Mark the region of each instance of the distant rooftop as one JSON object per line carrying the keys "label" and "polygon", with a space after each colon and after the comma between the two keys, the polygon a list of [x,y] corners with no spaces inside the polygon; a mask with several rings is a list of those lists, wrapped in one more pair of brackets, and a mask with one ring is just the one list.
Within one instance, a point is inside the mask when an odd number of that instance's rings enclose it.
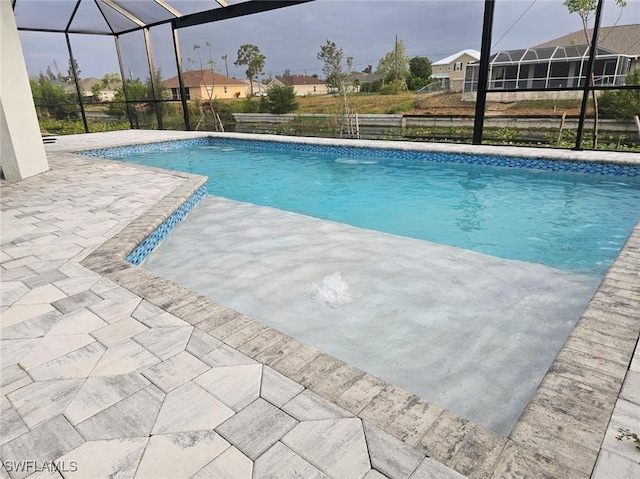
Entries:
{"label": "distant rooftop", "polygon": [[[598,47],[620,54],[632,56],[640,56],[640,24],[632,24],[628,25],[623,25],[604,27],[599,28],[598,43]],[[531,48],[551,48],[560,46],[579,45],[586,45],[586,40],[585,35],[582,29],[537,45]],[[591,39],[593,33],[593,29],[588,29],[588,34]]]}
{"label": "distant rooftop", "polygon": [[304,75],[291,75],[284,77],[278,77],[276,78],[286,86],[301,85],[324,85],[325,82],[316,77]]}
{"label": "distant rooftop", "polygon": [[[187,71],[183,73],[183,81],[185,87],[194,87],[204,85],[246,85],[244,82],[236,79],[227,77],[221,74],[207,70],[195,70],[193,71]],[[165,88],[179,88],[179,81],[177,75],[164,81]]]}
{"label": "distant rooftop", "polygon": [[476,50],[470,49],[466,49],[446,57],[436,62],[433,62],[432,65],[447,65],[449,64],[461,56],[468,55],[472,57],[476,60],[480,60],[480,52]]}

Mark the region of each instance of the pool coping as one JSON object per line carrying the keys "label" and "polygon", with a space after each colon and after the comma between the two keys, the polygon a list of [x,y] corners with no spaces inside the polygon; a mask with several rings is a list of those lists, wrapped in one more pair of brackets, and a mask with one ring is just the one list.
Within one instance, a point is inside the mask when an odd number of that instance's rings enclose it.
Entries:
{"label": "pool coping", "polygon": [[[501,436],[456,415],[244,315],[125,261],[126,256],[157,228],[207,181],[204,176],[180,174],[186,180],[142,216],[130,224],[82,261],[83,265],[108,278],[143,298],[348,410],[451,468],[470,477],[502,477],[506,474],[541,477],[590,477],[640,333],[640,222],[636,225],[536,392],[510,434]],[[205,134],[234,138],[300,142],[302,138],[267,135]],[[376,142],[375,147],[409,149],[416,146],[428,152],[435,144],[401,145],[395,142]],[[591,152],[560,151],[556,159],[586,161],[582,153],[596,161]],[[503,147],[487,147],[491,151],[480,151],[468,145],[454,145],[465,153],[495,154]],[[356,145],[354,140],[313,139],[303,139],[315,143]],[[529,149],[529,155],[550,156],[547,149]],[[157,142],[133,140],[116,146]],[[518,148],[517,155],[522,157],[524,149]],[[87,148],[68,149],[63,151],[80,151]],[[611,154],[605,160],[615,161]]]}

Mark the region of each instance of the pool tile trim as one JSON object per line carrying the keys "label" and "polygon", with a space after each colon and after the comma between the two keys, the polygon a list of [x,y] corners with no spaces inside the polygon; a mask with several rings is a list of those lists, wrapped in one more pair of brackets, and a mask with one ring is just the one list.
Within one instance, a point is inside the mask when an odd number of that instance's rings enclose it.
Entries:
{"label": "pool tile trim", "polygon": [[[82,261],[83,265],[103,275],[154,304],[186,321],[217,339],[231,343],[250,357],[299,382],[313,391],[448,466],[470,477],[502,477],[521,474],[528,477],[590,477],[606,430],[588,414],[595,408],[610,418],[629,367],[624,361],[597,357],[581,350],[572,341],[576,328],[546,375],[522,416],[508,437],[500,436],[351,366],[289,336],[129,263],[124,259],[169,217],[207,181],[192,174],[188,183],[173,190],[145,215],[136,220]],[[637,286],[640,279],[640,222],[632,232],[576,326],[582,338],[606,346],[613,342],[623,358],[631,358],[640,332],[640,293]],[[619,322],[635,337],[635,341],[616,341]]]}
{"label": "pool tile trim", "polygon": [[622,164],[614,159],[605,157],[593,160],[566,158],[547,159],[541,156],[518,156],[495,154],[472,154],[464,152],[447,152],[418,149],[402,149],[369,145],[369,147],[340,145],[333,146],[288,141],[244,139],[211,136],[210,137],[125,146],[85,150],[78,152],[84,155],[102,158],[121,158],[125,156],[167,151],[183,151],[190,148],[212,146],[236,148],[247,148],[256,147],[289,152],[330,153],[338,156],[357,157],[369,159],[392,158],[399,160],[409,160],[453,164],[460,164],[553,171],[593,174],[627,176],[640,176],[640,164],[632,163]]}
{"label": "pool tile trim", "polygon": [[137,266],[141,265],[144,261],[155,248],[160,245],[170,232],[185,218],[207,193],[207,187],[204,185],[199,188],[181,205],[155,230],[140,243],[136,247],[125,259],[129,262]]}

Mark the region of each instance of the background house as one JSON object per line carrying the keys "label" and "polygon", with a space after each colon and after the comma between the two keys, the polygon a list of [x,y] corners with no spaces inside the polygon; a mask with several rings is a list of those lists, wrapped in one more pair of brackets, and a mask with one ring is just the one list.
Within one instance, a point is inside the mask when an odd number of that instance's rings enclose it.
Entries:
{"label": "background house", "polygon": [[[112,82],[104,86],[102,80],[91,77],[89,78],[81,79],[79,82],[81,93],[84,98],[93,98],[94,101],[105,102],[112,101],[117,90],[122,85],[118,82]],[[63,87],[66,92],[76,94],[76,85],[73,83],[65,83]],[[96,98],[94,94],[93,87],[97,84],[102,85]]]}
{"label": "background house", "polygon": [[[575,87],[584,85],[586,80],[585,70],[590,52],[583,31],[577,31],[526,49],[500,51],[490,56],[489,89],[522,89],[522,92],[489,93],[491,101],[509,101],[543,99],[563,99],[580,98],[582,93],[578,91],[546,92],[527,92],[526,89],[541,88]],[[640,24],[601,28],[594,66],[594,80],[596,85],[622,85],[627,74],[632,70],[640,67]],[[466,67],[463,100],[474,100],[480,64],[474,63]],[[592,36],[592,30],[587,33]]]}
{"label": "background house", "polygon": [[246,80],[242,80],[246,85],[246,95],[251,95],[253,90],[253,96],[258,96],[266,94],[267,89],[267,85],[254,80],[244,79]]}
{"label": "background house", "polygon": [[466,49],[453,54],[433,63],[432,64],[432,77],[437,79],[442,84],[442,89],[455,92],[459,92],[463,91],[466,67],[470,63],[480,60],[480,52],[472,49]]}
{"label": "background house", "polygon": [[316,77],[304,75],[290,75],[283,77],[277,77],[268,84],[268,88],[274,85],[285,86],[289,86],[293,87],[295,94],[300,96],[311,95],[322,95],[328,93],[328,88],[325,82]]}
{"label": "background house", "polygon": [[[245,97],[247,92],[248,85],[244,82],[209,70],[195,70],[183,72],[183,81],[187,100],[218,98],[232,98]],[[181,99],[180,94],[179,81],[177,75],[164,81],[165,88],[171,92],[171,98],[175,100]]]}
{"label": "background house", "polygon": [[371,91],[371,84],[377,83],[382,84],[385,79],[385,75],[373,73],[357,72],[349,75],[346,80],[347,90],[351,92],[356,93],[362,91]]}

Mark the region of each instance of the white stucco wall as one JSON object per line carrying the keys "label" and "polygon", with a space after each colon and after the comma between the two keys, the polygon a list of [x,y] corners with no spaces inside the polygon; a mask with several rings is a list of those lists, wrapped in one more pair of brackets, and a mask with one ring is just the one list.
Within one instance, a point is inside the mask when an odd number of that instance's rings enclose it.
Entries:
{"label": "white stucco wall", "polygon": [[48,164],[31,92],[28,75],[11,6],[10,0],[0,0],[0,163],[4,177],[10,181],[17,181],[48,170]]}

